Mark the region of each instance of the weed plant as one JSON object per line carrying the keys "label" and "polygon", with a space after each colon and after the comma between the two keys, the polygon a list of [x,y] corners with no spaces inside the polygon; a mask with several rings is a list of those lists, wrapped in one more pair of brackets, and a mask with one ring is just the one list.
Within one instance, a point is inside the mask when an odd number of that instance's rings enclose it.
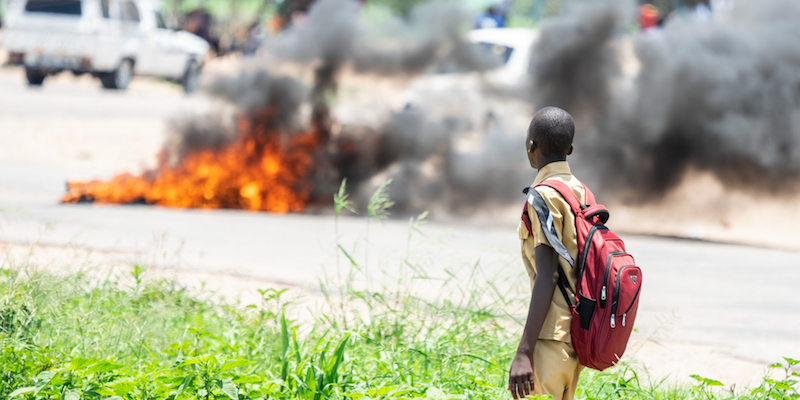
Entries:
{"label": "weed plant", "polygon": [[[100,279],[82,273],[64,277],[37,272],[25,266],[4,265],[0,272],[0,399],[220,400],[271,399],[510,399],[506,388],[508,366],[517,344],[515,322],[503,311],[511,300],[498,293],[488,302],[485,285],[456,282],[465,294],[460,300],[445,296],[418,296],[409,287],[356,289],[352,278],[368,266],[362,265],[337,242],[337,249],[352,267],[343,282],[335,277],[321,283],[328,307],[316,313],[313,321],[302,325],[292,320],[293,310],[283,291],[263,290],[261,304],[241,306],[208,299],[188,291],[171,281],[146,279],[146,272],[139,266],[133,267],[131,285],[114,278]],[[797,373],[789,371],[799,361],[786,358],[785,363],[771,366],[784,371],[783,379],[765,378],[759,387],[741,391],[726,390],[720,382],[695,375],[695,386],[671,386],[663,381],[653,382],[642,371],[623,364],[603,372],[585,371],[576,396],[581,399],[798,399]],[[379,193],[370,206],[368,218],[384,218],[389,200]],[[343,186],[335,200],[337,217],[343,209],[351,209]],[[398,263],[412,272],[421,269],[410,256],[411,246],[407,245],[407,255]],[[409,239],[421,232],[424,215],[410,220]]]}

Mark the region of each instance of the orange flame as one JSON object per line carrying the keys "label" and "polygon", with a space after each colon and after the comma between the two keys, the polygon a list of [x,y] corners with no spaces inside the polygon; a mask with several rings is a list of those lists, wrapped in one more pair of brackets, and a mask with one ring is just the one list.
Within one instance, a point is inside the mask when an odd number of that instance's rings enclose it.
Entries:
{"label": "orange flame", "polygon": [[[125,173],[113,177],[110,181],[68,182],[68,190],[61,202],[131,203],[142,202],[149,204],[181,208],[232,208],[279,213],[299,212],[304,209],[308,201],[310,189],[304,181],[314,164],[312,153],[318,146],[319,138],[312,132],[292,136],[287,140],[282,140],[278,131],[265,128],[268,122],[254,125],[249,119],[241,118],[238,125],[238,139],[218,150],[206,149],[190,152],[175,166],[170,165],[162,150],[157,167],[138,176]],[[271,114],[267,112],[261,115],[267,122]]]}

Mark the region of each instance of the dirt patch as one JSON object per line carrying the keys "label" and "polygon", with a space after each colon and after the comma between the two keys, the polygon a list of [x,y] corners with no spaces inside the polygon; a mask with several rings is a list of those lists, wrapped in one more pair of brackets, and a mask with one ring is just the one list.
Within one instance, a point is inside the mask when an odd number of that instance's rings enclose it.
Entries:
{"label": "dirt patch", "polygon": [[613,216],[609,223],[610,228],[626,233],[665,236],[669,236],[741,244],[800,251],[800,231],[796,228],[800,220],[800,210],[797,206],[799,196],[788,194],[774,194],[725,188],[718,178],[709,173],[693,171],[687,174],[682,183],[659,201],[640,205],[608,204]]}

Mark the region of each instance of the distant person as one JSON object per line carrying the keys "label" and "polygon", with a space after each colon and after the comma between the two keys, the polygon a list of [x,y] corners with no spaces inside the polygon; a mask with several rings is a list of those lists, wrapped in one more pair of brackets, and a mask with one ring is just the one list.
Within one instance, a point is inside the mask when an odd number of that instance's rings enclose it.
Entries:
{"label": "distant person", "polygon": [[505,20],[499,11],[497,7],[493,6],[487,9],[485,13],[481,15],[476,19],[475,26],[476,29],[505,28]]}
{"label": "distant person", "polygon": [[[570,290],[574,290],[577,277],[578,268],[572,268],[551,246],[544,234],[533,207],[526,205],[530,227],[523,221],[519,226],[518,231],[521,241],[523,261],[530,279],[532,294],[526,324],[509,372],[509,389],[516,400],[531,395],[552,395],[554,400],[570,400],[574,396],[580,374],[583,368],[571,343],[570,330],[572,315],[566,298],[567,292],[556,293],[559,265],[565,273]],[[569,113],[557,107],[546,107],[535,114],[528,129],[525,147],[530,166],[538,170],[533,186],[547,180],[556,180],[564,183],[575,193],[581,204],[585,204],[586,193],[583,185],[572,173],[566,159],[573,152],[574,122]],[[547,203],[557,235],[575,261],[578,257],[577,233],[575,216],[569,204],[554,188],[540,186],[532,190],[538,191]]]}
{"label": "distant person", "polygon": [[647,32],[657,28],[659,25],[660,20],[659,16],[659,12],[657,8],[651,4],[644,4],[639,7],[638,18],[640,26],[640,30],[643,32]]}
{"label": "distant person", "polygon": [[200,9],[195,9],[187,14],[186,19],[186,23],[184,26],[184,30],[194,34],[202,38],[208,42],[214,53],[219,53],[220,48],[219,45],[219,40],[213,36],[211,31],[213,22],[212,17],[207,11]]}
{"label": "distant person", "polygon": [[711,10],[709,6],[706,2],[702,1],[698,1],[693,8],[692,12],[697,19],[704,20],[709,20],[711,17]]}

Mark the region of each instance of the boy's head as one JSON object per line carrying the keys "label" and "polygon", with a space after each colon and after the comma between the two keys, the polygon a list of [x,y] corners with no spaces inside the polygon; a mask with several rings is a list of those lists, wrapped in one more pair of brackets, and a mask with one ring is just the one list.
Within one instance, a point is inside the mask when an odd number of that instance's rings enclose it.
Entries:
{"label": "boy's head", "polygon": [[526,148],[529,161],[532,167],[538,169],[553,161],[563,161],[573,150],[572,142],[574,135],[574,121],[568,112],[556,107],[545,107],[535,114],[529,126],[526,141]]}

